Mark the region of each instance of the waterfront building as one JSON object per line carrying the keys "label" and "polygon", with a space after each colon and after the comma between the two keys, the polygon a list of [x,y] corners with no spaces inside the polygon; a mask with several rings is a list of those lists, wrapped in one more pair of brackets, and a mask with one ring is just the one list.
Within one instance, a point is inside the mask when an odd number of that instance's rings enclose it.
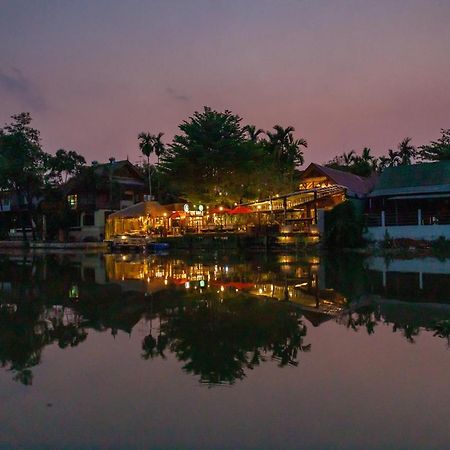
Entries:
{"label": "waterfront building", "polygon": [[382,240],[387,237],[394,239],[402,238],[432,240],[442,237],[450,238],[450,161],[400,166],[388,168],[382,173],[373,191],[369,194],[367,204],[367,218],[368,228],[366,237],[373,240]]}
{"label": "waterfront building", "polygon": [[298,188],[296,192],[283,195],[279,195],[245,204],[261,217],[261,222],[274,222],[287,227],[290,231],[310,233],[323,232],[324,224],[324,212],[333,208],[347,199],[357,202],[362,206],[365,198],[373,188],[376,180],[376,176],[368,177],[363,177],[347,172],[326,167],[312,162],[300,176]]}
{"label": "waterfront building", "polygon": [[86,176],[82,175],[71,178],[64,188],[65,197],[71,209],[75,211],[74,222],[70,230],[70,238],[77,241],[90,240],[103,240],[106,219],[112,212],[117,211],[143,201],[146,182],[141,172],[128,160],[114,161],[104,164],[95,164],[93,168],[93,179],[86,181]]}

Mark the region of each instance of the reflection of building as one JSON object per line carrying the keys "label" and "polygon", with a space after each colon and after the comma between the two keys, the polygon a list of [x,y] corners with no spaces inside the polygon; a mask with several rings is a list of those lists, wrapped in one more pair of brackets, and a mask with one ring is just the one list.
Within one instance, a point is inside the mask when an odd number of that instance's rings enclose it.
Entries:
{"label": "reflection of building", "polygon": [[406,238],[432,240],[441,236],[450,237],[450,161],[442,161],[435,163],[418,164],[388,168],[381,174],[378,182],[369,197],[368,210],[368,237],[377,240],[383,240],[387,234],[392,238]]}
{"label": "reflection of building", "polygon": [[346,299],[332,289],[327,289],[319,284],[319,259],[313,257],[299,263],[292,255],[279,256],[280,272],[263,272],[255,270],[250,264],[226,265],[197,263],[187,264],[183,260],[154,257],[146,258],[139,255],[105,255],[105,261],[107,277],[110,282],[117,282],[127,289],[132,289],[144,292],[154,292],[161,289],[179,287],[188,290],[209,290],[226,293],[244,291],[254,295],[272,299],[278,301],[288,301],[295,304],[311,314],[315,313],[330,318],[340,313],[346,305]]}
{"label": "reflection of building", "polygon": [[247,204],[260,216],[262,221],[273,221],[284,224],[291,225],[294,231],[303,231],[308,232],[317,226],[322,232],[323,220],[322,211],[331,209],[338,204],[342,202],[347,198],[362,199],[370,192],[374,183],[374,178],[365,178],[346,172],[329,168],[312,163],[307,168],[302,174],[299,181],[299,191],[285,195],[279,195],[263,200]]}
{"label": "reflection of building", "polygon": [[413,301],[440,303],[450,303],[450,260],[439,260],[435,258],[426,258],[406,260],[395,260],[387,262],[384,258],[378,257],[368,259],[368,269],[370,273],[368,291],[386,298],[390,298]]}

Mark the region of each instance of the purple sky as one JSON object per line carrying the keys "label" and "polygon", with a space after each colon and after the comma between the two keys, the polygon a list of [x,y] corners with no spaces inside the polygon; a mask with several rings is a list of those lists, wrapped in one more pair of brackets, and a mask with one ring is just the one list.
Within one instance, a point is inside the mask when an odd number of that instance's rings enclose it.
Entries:
{"label": "purple sky", "polygon": [[243,117],[245,122],[267,129],[277,123],[293,126],[309,143],[306,161],[324,162],[340,152],[370,146],[378,156],[409,135],[417,146],[438,137],[440,128],[450,128],[450,0],[401,1],[335,0],[125,0],[2,0],[0,6],[0,124],[5,123],[14,112],[32,111],[35,126],[41,130],[45,149],[51,153],[60,148],[77,150],[89,160],[105,161],[111,156],[138,161],[137,135],[139,131],[164,132],[169,140],[176,131],[179,123],[205,104],[220,110],[229,109]]}

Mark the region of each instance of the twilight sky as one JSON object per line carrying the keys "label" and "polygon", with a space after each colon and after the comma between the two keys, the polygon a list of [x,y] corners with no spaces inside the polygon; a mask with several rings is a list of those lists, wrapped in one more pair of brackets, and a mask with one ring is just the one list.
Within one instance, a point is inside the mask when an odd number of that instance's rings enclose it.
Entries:
{"label": "twilight sky", "polygon": [[165,132],[168,140],[175,133],[180,122],[205,105],[221,110],[229,109],[243,117],[245,122],[266,129],[277,123],[295,126],[298,135],[308,139],[307,161],[324,162],[340,152],[370,146],[378,156],[409,135],[417,146],[438,137],[440,128],[450,128],[450,0],[145,0],[0,0],[0,125],[8,121],[11,114],[29,110],[34,118],[34,125],[41,130],[45,151],[54,152],[59,148],[75,149],[89,160],[105,161],[111,156],[138,161],[137,135],[139,131]]}

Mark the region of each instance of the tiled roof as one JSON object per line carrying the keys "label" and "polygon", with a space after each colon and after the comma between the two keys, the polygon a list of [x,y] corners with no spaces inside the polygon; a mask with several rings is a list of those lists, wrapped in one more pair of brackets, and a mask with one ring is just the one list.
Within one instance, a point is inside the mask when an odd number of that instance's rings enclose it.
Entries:
{"label": "tiled roof", "polygon": [[377,175],[373,175],[372,177],[363,177],[347,172],[319,165],[315,163],[311,163],[303,173],[302,178],[308,176],[308,172],[314,168],[329,178],[337,184],[344,187],[358,195],[366,195],[373,189],[377,179]]}

